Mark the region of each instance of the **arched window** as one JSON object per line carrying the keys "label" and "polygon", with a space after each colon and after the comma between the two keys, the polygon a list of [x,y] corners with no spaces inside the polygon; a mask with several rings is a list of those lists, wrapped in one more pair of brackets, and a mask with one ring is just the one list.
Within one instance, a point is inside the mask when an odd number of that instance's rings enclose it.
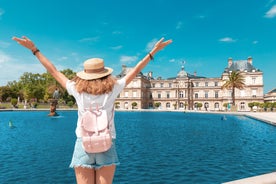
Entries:
{"label": "arched window", "polygon": [[179,98],[184,98],[184,94],[183,91],[180,91],[179,94]]}
{"label": "arched window", "polygon": [[166,103],[166,108],[170,108],[170,103],[168,103],[170,102]]}
{"label": "arched window", "polygon": [[214,105],[215,110],[216,109],[219,109],[219,103],[217,101]]}
{"label": "arched window", "polygon": [[245,110],[245,102],[241,102],[240,105],[240,110]]}
{"label": "arched window", "polygon": [[128,102],[125,102],[124,104],[124,108],[127,109],[128,109]]}
{"label": "arched window", "polygon": [[179,108],[184,108],[184,104],[185,103],[181,102],[180,101]]}

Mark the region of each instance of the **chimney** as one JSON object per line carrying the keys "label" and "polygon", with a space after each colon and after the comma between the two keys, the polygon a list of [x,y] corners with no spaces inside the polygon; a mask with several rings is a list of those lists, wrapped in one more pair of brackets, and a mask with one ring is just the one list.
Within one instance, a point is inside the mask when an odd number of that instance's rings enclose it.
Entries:
{"label": "chimney", "polygon": [[125,71],[126,69],[126,65],[124,63],[122,66],[122,71]]}
{"label": "chimney", "polygon": [[233,63],[233,61],[231,57],[229,58],[228,59],[228,69]]}
{"label": "chimney", "polygon": [[251,56],[250,55],[247,59],[247,62],[251,64],[252,66],[252,62],[253,60]]}

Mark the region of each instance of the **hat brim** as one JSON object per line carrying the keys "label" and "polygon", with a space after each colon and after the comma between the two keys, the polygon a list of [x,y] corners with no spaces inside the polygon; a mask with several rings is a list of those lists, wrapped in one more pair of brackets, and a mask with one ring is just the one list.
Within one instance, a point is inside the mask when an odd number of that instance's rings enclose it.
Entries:
{"label": "hat brim", "polygon": [[97,79],[104,77],[111,74],[113,71],[114,70],[108,67],[105,67],[103,72],[99,73],[87,73],[84,71],[78,72],[76,75],[82,79],[86,80],[90,80]]}

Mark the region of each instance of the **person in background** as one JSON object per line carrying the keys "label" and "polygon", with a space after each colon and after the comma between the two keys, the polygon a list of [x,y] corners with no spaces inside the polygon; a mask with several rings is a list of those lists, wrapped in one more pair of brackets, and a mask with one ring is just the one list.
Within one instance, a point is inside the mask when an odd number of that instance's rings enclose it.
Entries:
{"label": "person in background", "polygon": [[[84,62],[84,70],[77,73],[75,77],[70,81],[66,76],[56,69],[52,62],[48,60],[29,38],[24,36],[21,38],[15,37],[11,38],[31,51],[34,55],[54,78],[60,83],[62,87],[66,89],[70,95],[73,95],[76,100],[78,107],[78,119],[75,131],[76,135],[76,139],[75,146],[70,167],[74,168],[77,182],[79,184],[111,184],[113,180],[116,167],[119,163],[115,146],[115,142],[116,136],[114,120],[114,103],[116,98],[120,93],[136,76],[153,58],[156,53],[164,48],[172,42],[172,40],[164,41],[163,37],[157,42],[149,53],[141,60],[138,63],[133,69],[122,78],[118,80],[112,76],[112,69],[104,65],[104,60],[100,58],[93,58],[89,59]],[[102,105],[107,93],[108,96],[105,105],[108,117],[111,119],[110,127],[113,141],[111,148],[105,152],[92,154],[84,151],[81,140],[81,119],[84,112],[83,109],[88,108],[92,101]]]}

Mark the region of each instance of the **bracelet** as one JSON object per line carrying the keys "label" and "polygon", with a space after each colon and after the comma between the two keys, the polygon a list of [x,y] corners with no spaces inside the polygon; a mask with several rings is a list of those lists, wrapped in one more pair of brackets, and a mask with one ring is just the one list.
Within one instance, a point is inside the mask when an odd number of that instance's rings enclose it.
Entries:
{"label": "bracelet", "polygon": [[37,52],[41,52],[40,51],[39,49],[34,50],[36,51],[32,51],[34,56],[35,55],[36,55]]}
{"label": "bracelet", "polygon": [[150,60],[154,60],[154,58],[150,52],[149,54]]}

